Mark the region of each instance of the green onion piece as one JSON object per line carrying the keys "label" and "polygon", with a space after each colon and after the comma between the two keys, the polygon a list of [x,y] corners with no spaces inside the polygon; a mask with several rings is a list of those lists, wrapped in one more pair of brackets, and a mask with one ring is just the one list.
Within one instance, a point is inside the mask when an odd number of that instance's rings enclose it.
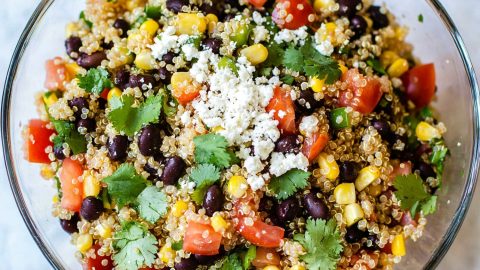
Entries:
{"label": "green onion piece", "polygon": [[238,73],[237,68],[234,60],[229,57],[227,57],[225,56],[220,59],[218,63],[218,68],[220,69],[224,68],[228,68],[234,72],[236,74]]}
{"label": "green onion piece", "polygon": [[236,47],[239,48],[247,44],[252,28],[250,25],[246,24],[241,24],[236,30],[230,37],[230,39],[236,43]]}
{"label": "green onion piece", "polygon": [[346,128],[350,126],[350,119],[348,114],[346,110],[346,108],[338,108],[333,110],[332,109],[330,116],[330,122],[333,128],[336,129],[341,129]]}
{"label": "green onion piece", "polygon": [[157,6],[147,5],[145,8],[145,12],[148,18],[154,19],[156,20],[160,18],[161,16],[161,6]]}

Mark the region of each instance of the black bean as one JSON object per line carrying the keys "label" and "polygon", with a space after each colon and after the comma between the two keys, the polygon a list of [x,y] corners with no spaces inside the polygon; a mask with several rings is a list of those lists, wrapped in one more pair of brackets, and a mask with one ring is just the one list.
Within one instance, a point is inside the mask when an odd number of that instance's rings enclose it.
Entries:
{"label": "black bean", "polygon": [[84,129],[88,132],[92,132],[94,131],[96,127],[96,123],[94,119],[88,118],[84,119],[79,119],[76,123],[77,130],[78,128],[82,128]]}
{"label": "black bean", "polygon": [[130,28],[130,24],[125,20],[121,19],[116,19],[113,25],[114,28],[121,30],[121,37],[123,38],[127,37],[127,32]]}
{"label": "black bean", "polygon": [[157,85],[157,83],[152,75],[148,74],[140,74],[136,75],[131,75],[129,79],[129,86],[133,88],[134,87],[138,87],[142,90],[147,90],[151,89]]}
{"label": "black bean", "polygon": [[114,83],[122,89],[126,89],[128,86],[128,85],[130,78],[130,72],[127,70],[123,69],[118,71],[115,73]]}
{"label": "black bean", "polygon": [[[364,244],[364,248],[368,250],[373,251],[379,250],[379,247],[376,242],[377,240],[377,236],[375,235],[369,235],[367,236],[367,240]],[[370,244],[367,242],[371,242]]]}
{"label": "black bean", "polygon": [[174,156],[167,159],[166,162],[164,169],[162,173],[161,178],[162,182],[166,185],[172,185],[178,182],[178,180],[184,173],[186,165],[185,161],[181,158],[177,156]]}
{"label": "black bean", "polygon": [[342,162],[339,167],[339,178],[341,182],[354,182],[356,179],[358,175],[360,168],[359,164],[358,164],[354,162],[345,161],[347,162]]}
{"label": "black bean", "polygon": [[159,180],[160,179],[158,174],[158,170],[147,163],[144,167],[143,169],[147,172],[149,173],[149,175],[147,179],[155,182]]}
{"label": "black bean", "polygon": [[238,0],[224,0],[224,3],[230,5],[231,8],[240,8],[240,4]]}
{"label": "black bean", "polygon": [[183,6],[187,6],[189,5],[189,1],[187,0],[167,0],[166,3],[167,9],[175,13],[183,12],[182,11]]}
{"label": "black bean", "polygon": [[158,75],[162,83],[166,85],[170,84],[171,76],[172,76],[172,72],[168,71],[166,67],[161,67],[158,71]]}
{"label": "black bean", "polygon": [[205,195],[203,203],[203,207],[206,211],[206,215],[211,216],[217,211],[219,211],[222,209],[224,201],[224,197],[223,193],[221,189],[218,185],[213,185],[208,188],[208,189]]}
{"label": "black bean", "polygon": [[[65,40],[65,46],[67,54],[73,59],[77,59],[78,57],[79,49],[81,48],[82,44],[82,42],[80,38],[75,36],[72,36]],[[75,53],[75,55],[72,55],[72,53]]]}
{"label": "black bean", "polygon": [[425,180],[430,177],[436,178],[436,174],[432,166],[431,165],[424,162],[418,162],[416,166],[416,169],[419,170],[421,178],[424,180]]}
{"label": "black bean", "polygon": [[294,196],[283,201],[279,204],[277,205],[276,210],[276,215],[279,221],[284,223],[293,220],[297,215],[300,211],[300,208],[297,200]]}
{"label": "black bean", "polygon": [[385,27],[389,25],[389,20],[386,14],[382,13],[381,7],[379,6],[371,6],[368,10],[368,12],[373,22],[373,28],[376,29],[380,29]]}
{"label": "black bean", "polygon": [[371,124],[377,131],[384,140],[389,141],[391,140],[394,135],[389,125],[386,121],[380,120],[372,120]]}
{"label": "black bean", "polygon": [[71,107],[74,112],[74,116],[77,118],[79,118],[81,116],[83,108],[84,109],[89,109],[89,104],[86,98],[82,97],[78,97],[74,98],[68,102],[69,106]]}
{"label": "black bean", "polygon": [[264,195],[260,201],[259,206],[258,212],[259,211],[261,211],[270,213],[274,207],[275,203],[272,197],[265,196]]}
{"label": "black bean", "polygon": [[220,14],[220,12],[215,5],[215,2],[211,2],[214,4],[211,4],[205,3],[200,6],[199,10],[203,12],[202,13],[206,15],[211,14],[215,14],[213,15],[219,16]]}
{"label": "black bean", "polygon": [[309,89],[308,89],[300,91],[301,92],[299,96],[295,102],[297,106],[297,108],[307,114],[311,114],[313,112],[322,105],[322,102],[315,99],[313,90]]}
{"label": "black bean", "polygon": [[63,151],[64,150],[63,146],[56,146],[58,147],[54,147],[54,154],[56,159],[60,160],[64,160],[66,157]]}
{"label": "black bean", "polygon": [[216,260],[220,258],[221,256],[220,254],[211,256],[204,255],[194,254],[194,256],[197,262],[201,265],[208,265],[213,264]]}
{"label": "black bean", "polygon": [[167,64],[173,64],[173,60],[175,56],[175,53],[171,52],[168,52],[162,56],[162,61],[163,61]]}
{"label": "black bean", "polygon": [[276,152],[287,153],[295,153],[295,154],[299,153],[300,145],[300,143],[297,135],[282,135],[279,140],[275,143],[275,147],[274,151]]}
{"label": "black bean", "polygon": [[90,222],[95,220],[98,219],[103,212],[104,208],[102,200],[98,199],[97,198],[92,196],[88,196],[83,200],[82,205],[80,211],[80,215],[86,220]]}
{"label": "black bean", "polygon": [[80,220],[78,213],[73,214],[69,220],[64,219],[60,219],[60,224],[63,230],[68,233],[71,234],[79,231],[78,228],[77,224]]}
{"label": "black bean", "polygon": [[101,46],[103,49],[108,50],[112,49],[114,45],[113,41],[111,41],[107,43],[105,42],[102,43]]}
{"label": "black bean", "polygon": [[354,15],[350,20],[350,28],[355,34],[353,38],[356,39],[360,37],[364,34],[365,34],[368,26],[367,22],[363,17],[363,16],[358,15]]}
{"label": "black bean", "polygon": [[193,255],[188,258],[182,258],[180,262],[174,264],[174,269],[177,270],[193,270],[197,268],[198,264],[198,263]]}
{"label": "black bean", "polygon": [[203,46],[207,49],[211,49],[213,53],[217,54],[220,52],[220,48],[222,45],[222,40],[218,38],[208,38],[203,41]]}
{"label": "black bean", "polygon": [[345,239],[347,243],[356,243],[360,241],[365,235],[365,232],[360,230],[357,225],[358,224],[351,225],[353,226],[348,227],[345,235]]}
{"label": "black bean", "polygon": [[315,219],[321,218],[322,219],[327,219],[329,215],[329,210],[326,204],[319,198],[314,193],[310,193],[304,196],[304,204],[307,211],[310,216]]}
{"label": "black bean", "polygon": [[101,110],[104,110],[106,108],[107,100],[102,98],[98,98],[100,99],[97,99],[98,104],[98,108]]}
{"label": "black bean", "polygon": [[138,146],[141,154],[145,156],[152,156],[160,151],[160,149],[162,142],[160,135],[160,130],[158,126],[156,125],[148,125],[142,129],[140,134],[138,138]]}
{"label": "black bean", "polygon": [[88,69],[91,68],[95,68],[101,65],[102,61],[107,59],[106,55],[104,51],[98,51],[88,55],[90,54],[80,54],[80,56],[77,60],[77,64],[84,68]]}
{"label": "black bean", "polygon": [[337,2],[339,5],[339,9],[336,13],[340,16],[345,16],[350,17],[356,14],[357,10],[358,12],[357,6],[361,4],[363,2],[360,0],[337,0]]}
{"label": "black bean", "polygon": [[108,140],[107,146],[108,148],[108,152],[109,156],[112,161],[123,161],[125,160],[127,156],[127,152],[129,145],[129,141],[127,136],[121,135],[116,135],[116,136]]}

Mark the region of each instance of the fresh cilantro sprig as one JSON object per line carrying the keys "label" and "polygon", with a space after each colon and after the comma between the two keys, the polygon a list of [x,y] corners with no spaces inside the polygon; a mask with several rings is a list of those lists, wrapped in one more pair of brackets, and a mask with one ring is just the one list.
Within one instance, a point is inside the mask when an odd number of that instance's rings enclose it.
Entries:
{"label": "fresh cilantro sprig", "polygon": [[372,59],[367,60],[367,62],[366,62],[368,66],[372,67],[374,71],[382,75],[384,75],[386,74],[386,70],[385,69],[379,60],[374,58],[370,58]]}
{"label": "fresh cilantro sprig", "polygon": [[168,209],[168,203],[166,194],[158,189],[156,186],[151,186],[144,189],[138,196],[136,200],[136,207],[139,213],[139,216],[150,223],[154,223],[160,218],[166,214]]}
{"label": "fresh cilantro sprig", "polygon": [[55,120],[51,119],[52,123],[57,133],[57,135],[53,138],[54,148],[62,147],[63,143],[66,143],[72,151],[74,155],[86,152],[87,148],[87,142],[84,136],[80,134],[73,123],[67,121],[61,120]]}
{"label": "fresh cilantro sprig", "polygon": [[251,264],[255,258],[256,256],[256,247],[255,245],[251,245],[248,249],[243,259],[243,269],[250,269]]}
{"label": "fresh cilantro sprig", "polygon": [[227,168],[238,161],[235,155],[232,151],[228,149],[228,143],[225,137],[212,133],[196,136],[193,140],[195,147],[195,161],[199,164],[212,164],[216,166],[221,169]]}
{"label": "fresh cilantro sprig", "polygon": [[113,84],[110,79],[110,75],[108,71],[101,67],[96,68],[92,68],[84,75],[77,75],[78,81],[79,79],[78,86],[81,88],[85,89],[87,92],[92,93],[99,95],[102,93],[105,88],[112,88]]}
{"label": "fresh cilantro sprig", "polygon": [[313,220],[315,219],[308,219],[306,225],[306,230],[304,234],[298,234],[294,236],[294,240],[298,241],[304,248],[306,252],[306,254],[300,257],[307,265],[309,270],[333,270],[337,268],[337,264],[340,258],[340,254],[343,249],[341,242],[341,236],[334,219],[330,219],[328,222],[321,219]]}
{"label": "fresh cilantro sprig", "polygon": [[445,144],[443,140],[434,140],[430,143],[432,148],[432,153],[430,154],[429,159],[432,165],[436,168],[437,175],[440,179],[443,174],[444,167],[444,163],[446,158],[449,153],[449,149],[445,146]]}
{"label": "fresh cilantro sprig", "polygon": [[87,19],[86,19],[84,11],[81,11],[79,15],[79,19],[83,21],[89,28],[92,28],[93,24],[92,22]]}
{"label": "fresh cilantro sprig", "polygon": [[107,116],[116,130],[124,133],[129,136],[133,136],[138,131],[145,125],[151,123],[157,123],[161,112],[164,96],[160,94],[150,96],[142,103],[138,106],[134,107],[134,97],[130,95],[122,95],[121,97],[112,99],[110,104],[112,109]]}
{"label": "fresh cilantro sprig", "polygon": [[218,269],[223,270],[243,270],[242,266],[242,262],[238,253],[232,253],[223,259],[222,258],[222,263],[220,268]]}
{"label": "fresh cilantro sprig", "polygon": [[201,164],[197,166],[197,167],[193,169],[190,175],[190,179],[195,182],[196,186],[194,191],[191,197],[196,203],[200,205],[203,201],[203,199],[208,188],[215,183],[220,179],[220,172],[218,168],[211,164]]}
{"label": "fresh cilantro sprig", "polygon": [[112,198],[117,203],[119,208],[122,208],[124,205],[135,202],[137,197],[147,186],[147,181],[140,175],[136,171],[133,165],[124,163],[110,176],[103,179],[102,181],[106,183],[107,187],[108,193]]}
{"label": "fresh cilantro sprig", "polygon": [[157,240],[155,236],[148,231],[149,230],[139,223],[135,222],[129,222],[122,225],[122,229],[114,234],[113,246],[116,252],[113,256],[114,261],[117,269],[122,270],[136,270],[145,265],[150,267],[154,263],[156,255],[158,251]]}
{"label": "fresh cilantro sprig", "polygon": [[277,199],[282,200],[287,198],[291,196],[296,192],[301,189],[305,188],[308,184],[308,178],[310,177],[310,173],[299,169],[293,169],[280,176],[272,178],[268,186],[269,189],[275,194]]}
{"label": "fresh cilantro sprig", "polygon": [[410,174],[396,177],[393,184],[396,190],[395,193],[396,198],[400,201],[400,207],[404,210],[409,210],[413,218],[419,209],[423,212],[424,215],[433,214],[436,210],[436,206],[437,196],[431,194],[427,192],[423,182],[421,178],[415,174]]}

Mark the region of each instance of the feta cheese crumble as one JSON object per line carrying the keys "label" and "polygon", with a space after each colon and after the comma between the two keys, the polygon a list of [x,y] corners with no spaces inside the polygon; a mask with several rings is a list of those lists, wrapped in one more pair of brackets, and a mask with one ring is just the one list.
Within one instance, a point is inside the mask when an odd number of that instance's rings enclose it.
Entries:
{"label": "feta cheese crumble", "polygon": [[284,153],[274,152],[271,156],[269,172],[273,175],[280,176],[292,169],[300,169],[308,172],[308,167],[309,163],[308,159],[301,153],[296,154],[292,153],[282,154]]}

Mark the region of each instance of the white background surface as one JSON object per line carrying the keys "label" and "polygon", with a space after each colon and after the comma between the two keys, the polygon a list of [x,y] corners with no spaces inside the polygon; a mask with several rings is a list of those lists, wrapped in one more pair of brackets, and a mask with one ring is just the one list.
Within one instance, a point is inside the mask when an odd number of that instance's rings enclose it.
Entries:
{"label": "white background surface", "polygon": [[[18,270],[45,269],[51,268],[39,250],[26,228],[17,209],[11,193],[4,167],[3,157],[0,157],[0,205],[1,209],[0,226],[0,269]],[[439,268],[443,270],[458,269],[480,269],[480,194],[477,192],[464,224],[451,249],[442,262]],[[0,0],[0,16],[2,20],[0,28],[0,79],[2,85],[15,44],[29,17],[40,0]],[[441,0],[452,17],[464,39],[477,71],[480,71],[480,0]]]}

